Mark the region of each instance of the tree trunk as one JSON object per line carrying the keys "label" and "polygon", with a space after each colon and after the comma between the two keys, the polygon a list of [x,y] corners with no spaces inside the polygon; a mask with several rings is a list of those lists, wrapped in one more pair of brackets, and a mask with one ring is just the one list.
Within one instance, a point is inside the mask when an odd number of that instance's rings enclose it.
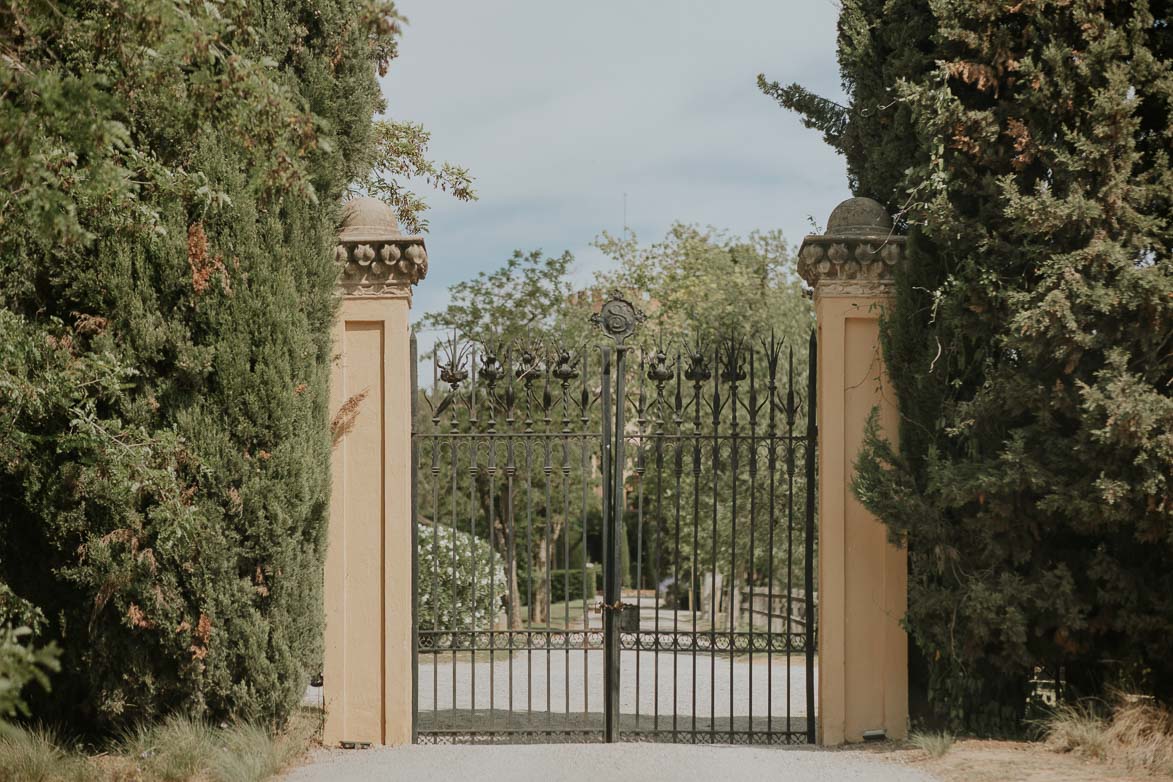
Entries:
{"label": "tree trunk", "polygon": [[[510,631],[521,628],[521,613],[520,596],[518,586],[516,545],[512,546],[515,551],[509,552],[509,539],[505,531],[509,528],[499,520],[497,537],[500,542],[500,551],[503,561],[508,563],[507,571],[508,587],[507,597],[509,626]],[[512,508],[507,506],[498,517],[502,521],[506,512],[512,515]],[[512,525],[512,519],[510,519],[510,528]]]}
{"label": "tree trunk", "polygon": [[[550,532],[549,547],[544,534],[538,538],[538,566],[535,581],[536,592],[535,599],[535,622],[549,625],[550,621],[551,595],[546,588],[547,573],[553,569],[552,565],[557,563],[556,542],[564,525],[564,520],[560,518],[551,518],[550,523]],[[554,587],[551,580],[551,592]],[[549,548],[549,557],[546,553]]]}

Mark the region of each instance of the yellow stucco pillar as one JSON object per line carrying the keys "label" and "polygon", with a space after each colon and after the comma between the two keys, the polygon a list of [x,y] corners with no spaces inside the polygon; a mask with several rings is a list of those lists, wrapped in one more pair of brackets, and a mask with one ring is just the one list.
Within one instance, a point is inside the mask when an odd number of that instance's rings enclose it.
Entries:
{"label": "yellow stucco pillar", "polygon": [[818,332],[818,676],[818,741],[826,746],[861,741],[868,734],[904,739],[908,729],[908,677],[907,638],[900,624],[907,607],[907,550],[889,543],[886,528],[857,501],[851,489],[855,460],[862,444],[868,416],[878,407],[881,430],[894,441],[898,424],[895,398],[886,373],[879,338],[879,320],[892,298],[893,270],[903,259],[903,237],[893,235],[891,219],[881,205],[870,199],[852,198],[837,206],[829,219],[826,234],[806,236],[799,254],[799,272],[813,288]]}
{"label": "yellow stucco pillar", "polygon": [[329,747],[345,741],[397,745],[412,741],[412,619],[411,416],[412,393],[409,318],[412,286],[427,274],[427,256],[422,238],[400,234],[392,210],[376,199],[362,198],[346,202],[335,260],[341,267],[339,285],[342,305],[333,331],[334,359],[331,375],[330,404],[335,441],[332,457],[332,490],[324,587],[326,626],[323,684],[325,707],[324,743]]}

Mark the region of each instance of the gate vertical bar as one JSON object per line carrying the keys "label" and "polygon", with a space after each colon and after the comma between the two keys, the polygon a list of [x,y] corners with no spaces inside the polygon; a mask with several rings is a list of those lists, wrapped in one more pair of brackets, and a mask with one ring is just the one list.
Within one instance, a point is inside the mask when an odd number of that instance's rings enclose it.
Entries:
{"label": "gate vertical bar", "polygon": [[[418,484],[419,450],[418,440],[412,437],[411,464],[411,496],[410,500],[412,549],[411,560],[412,573],[411,580],[412,620],[411,628],[412,690],[411,743],[417,743],[418,735],[418,693],[419,681],[418,648],[419,644],[418,599]],[[418,373],[417,340],[414,330],[411,335],[409,352],[410,358],[411,398],[410,409],[412,418],[411,430],[418,419]]]}
{"label": "gate vertical bar", "polygon": [[804,584],[806,607],[805,642],[806,652],[806,699],[807,741],[813,745],[816,741],[814,674],[815,632],[816,611],[813,600],[814,588],[813,568],[815,524],[815,464],[817,445],[816,403],[817,385],[817,334],[812,330],[809,340],[808,365],[808,391],[807,428],[805,448],[806,483],[805,578]]}
{"label": "gate vertical bar", "polygon": [[[612,577],[615,565],[611,542],[614,536],[612,519],[613,509],[611,498],[613,493],[611,464],[613,439],[612,435],[611,360],[611,347],[602,347],[601,391],[602,409],[602,427],[601,462],[603,497],[602,502],[602,524],[604,571],[604,603],[608,605],[612,602]],[[603,608],[604,637],[604,741],[614,742],[612,683],[614,676],[611,665],[612,636],[613,626],[611,611]]]}
{"label": "gate vertical bar", "polygon": [[[589,438],[584,434],[579,438],[580,448],[582,484],[581,493],[581,516],[582,524],[581,543],[583,554],[583,720],[585,725],[589,719],[589,709],[590,677],[589,673],[590,635],[589,601],[597,598],[593,573],[588,587],[587,553],[588,539],[588,500]],[[584,349],[582,356],[582,384],[580,394],[580,410],[581,432],[586,433],[589,422],[590,395],[588,383],[589,373],[589,353]]]}
{"label": "gate vertical bar", "polygon": [[620,685],[620,644],[619,640],[621,579],[622,575],[619,571],[621,543],[618,533],[625,528],[621,522],[624,509],[624,436],[625,414],[625,363],[627,348],[620,344],[616,349],[615,422],[613,437],[612,470],[613,471],[611,497],[612,504],[610,545],[606,554],[610,564],[605,569],[608,573],[609,594],[605,599],[611,607],[606,613],[606,634],[605,651],[610,678],[607,683],[607,693],[610,707],[607,711],[608,742],[619,741]]}

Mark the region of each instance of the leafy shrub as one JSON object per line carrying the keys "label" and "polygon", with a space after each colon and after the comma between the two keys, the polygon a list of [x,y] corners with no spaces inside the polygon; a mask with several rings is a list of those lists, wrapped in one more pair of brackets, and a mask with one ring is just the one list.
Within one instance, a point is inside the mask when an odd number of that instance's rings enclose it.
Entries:
{"label": "leafy shrub", "polygon": [[420,529],[418,540],[418,563],[417,610],[420,629],[465,630],[488,629],[503,607],[503,599],[509,590],[500,556],[494,553],[486,541],[442,524]]}
{"label": "leafy shrub", "polygon": [[383,106],[375,73],[394,56],[400,18],[387,0],[288,0],[278,3],[97,0],[79,4],[16,3],[4,9],[0,119],[0,422],[0,578],[46,616],[45,637],[62,645],[62,669],[50,697],[29,697],[34,717],[82,731],[108,732],[178,711],[217,721],[239,717],[279,724],[297,704],[322,654],[321,584],[329,485],[328,377],[335,277],[332,258],[339,204],[350,183],[370,180],[371,163],[409,157],[426,167],[418,154],[427,134],[374,134],[372,117]]}
{"label": "leafy shrub", "polygon": [[48,672],[60,671],[59,650],[55,644],[38,648],[32,645],[33,630],[27,626],[15,627],[5,625],[0,627],[0,719],[29,715],[29,709],[21,694],[28,684],[34,683],[47,692],[50,686]]}

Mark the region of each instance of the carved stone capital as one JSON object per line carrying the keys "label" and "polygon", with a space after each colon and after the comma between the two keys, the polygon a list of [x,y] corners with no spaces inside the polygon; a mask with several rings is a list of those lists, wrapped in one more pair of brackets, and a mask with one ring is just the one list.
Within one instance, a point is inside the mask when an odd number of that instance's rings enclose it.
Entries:
{"label": "carved stone capital", "polygon": [[812,235],[805,238],[799,253],[798,270],[801,277],[813,287],[821,283],[848,281],[892,282],[895,267],[902,261],[905,237],[899,236],[875,237]]}
{"label": "carved stone capital", "polygon": [[890,218],[881,205],[871,199],[853,198],[840,204],[829,219],[827,233],[805,237],[799,252],[798,273],[815,291],[816,295],[889,295],[895,271],[904,258],[905,237],[894,234]]}
{"label": "carved stone capital", "polygon": [[428,258],[423,238],[416,236],[400,236],[376,241],[340,241],[335,250],[335,261],[340,267],[339,286],[345,296],[372,296],[403,295],[404,289],[416,284],[427,275]]}

